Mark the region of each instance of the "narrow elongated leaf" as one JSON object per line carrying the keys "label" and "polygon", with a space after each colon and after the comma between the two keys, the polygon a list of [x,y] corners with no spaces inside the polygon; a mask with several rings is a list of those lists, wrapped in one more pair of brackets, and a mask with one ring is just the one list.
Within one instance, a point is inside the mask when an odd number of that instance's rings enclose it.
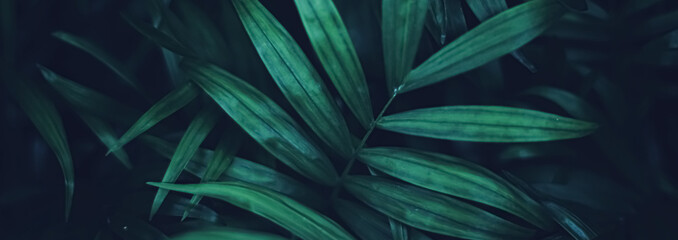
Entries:
{"label": "narrow elongated leaf", "polygon": [[122,64],[94,44],[85,39],[64,32],[58,31],[51,34],[55,37],[86,52],[104,64],[119,76],[125,83],[133,88],[137,91],[141,93],[141,90],[132,74],[128,72]]}
{"label": "narrow elongated leaf", "polygon": [[599,235],[593,230],[585,223],[570,211],[550,201],[547,201],[543,203],[545,207],[549,209],[557,223],[561,225],[571,236],[577,240],[591,240],[596,238]]}
{"label": "narrow elongated leaf", "polygon": [[371,207],[397,220],[414,227],[432,232],[450,236],[471,239],[526,239],[535,232],[512,223],[474,206],[452,198],[427,190],[378,177],[358,176],[352,176],[347,178],[345,185],[349,192]]}
{"label": "narrow elongated leaf", "polygon": [[405,82],[403,91],[409,91],[432,84],[468,71],[515,50],[532,40],[544,31],[551,25],[558,20],[565,10],[556,0],[534,0],[522,4],[501,13],[487,20],[452,42],[436,53],[419,66],[410,72]]}
{"label": "narrow elongated leaf", "polygon": [[177,40],[171,36],[152,26],[133,19],[127,15],[123,15],[123,19],[124,19],[136,30],[154,43],[173,52],[180,54],[184,56],[197,57],[197,54],[193,52],[193,50],[185,46]]}
{"label": "narrow elongated leaf", "polygon": [[363,71],[348,32],[332,0],[295,0],[296,5],[300,14],[303,23],[312,45],[319,59],[342,98],[349,108],[352,111],[363,127],[368,128],[374,119],[370,99],[369,92]]}
{"label": "narrow elongated leaf", "polygon": [[391,230],[391,235],[393,240],[405,240],[409,239],[408,228],[401,223],[397,221],[392,218],[390,218],[388,219]]}
{"label": "narrow elongated leaf", "polygon": [[254,239],[259,240],[285,240],[287,239],[277,235],[268,233],[252,231],[243,229],[220,227],[213,227],[211,228],[203,229],[186,232],[181,233],[171,237],[172,240],[226,240],[224,239],[233,240],[250,240]]}
{"label": "narrow elongated leaf", "polygon": [[235,182],[222,182],[224,183],[180,184],[156,183],[147,183],[150,185],[171,190],[194,194],[199,194],[204,195],[222,200],[266,218],[290,231],[295,235],[307,240],[322,239],[354,239],[351,235],[344,230],[341,226],[325,216],[285,196],[257,186],[245,183]]}
{"label": "narrow elongated leaf", "polygon": [[[389,226],[389,221],[387,217],[376,211],[359,204],[340,199],[338,199],[333,205],[337,213],[352,230],[363,240],[384,239],[389,239],[393,237]],[[416,240],[430,240],[432,239],[415,229],[409,229],[409,239]]]}
{"label": "narrow elongated leaf", "polygon": [[529,89],[523,92],[525,94],[538,96],[547,99],[556,103],[574,117],[585,120],[598,121],[602,121],[603,117],[598,110],[581,98],[567,91],[556,88],[544,86],[537,86]]}
{"label": "narrow elongated leaf", "polygon": [[197,97],[199,92],[197,87],[194,84],[189,82],[168,93],[168,94],[157,102],[136,121],[123,135],[118,141],[114,147],[109,150],[111,152],[123,147],[124,145],[149,129],[165,118],[177,111]]}
{"label": "narrow elongated leaf", "polygon": [[[218,119],[218,115],[216,111],[210,108],[202,109],[191,122],[179,143],[162,180],[164,182],[174,183],[198,149],[201,144],[215,125]],[[163,189],[159,189],[156,195],[151,208],[150,218],[152,219],[155,214],[162,204],[169,191]]]}
{"label": "narrow elongated leaf", "polygon": [[183,43],[191,48],[201,57],[221,66],[226,66],[226,56],[232,55],[227,48],[227,45],[217,27],[202,10],[193,4],[193,1],[175,1],[176,7],[176,12],[183,24],[184,28],[179,31],[175,28],[172,30],[175,36],[182,35]]}
{"label": "narrow elongated leaf", "polygon": [[61,118],[56,108],[52,103],[36,85],[25,82],[19,79],[11,79],[6,81],[15,94],[14,94],[20,106],[35,126],[45,141],[50,147],[55,154],[61,167],[64,179],[65,189],[65,219],[68,220],[72,204],[74,188],[74,173],[72,159],[66,135]]}
{"label": "narrow elongated leaf", "polygon": [[290,103],[309,126],[327,145],[346,157],[352,154],[353,147],[347,125],[344,119],[319,75],[296,42],[276,19],[258,1],[246,0],[237,0],[233,3],[258,53],[274,80]]}
{"label": "narrow elongated leaf", "polygon": [[395,177],[424,188],[485,204],[514,214],[537,226],[546,229],[550,227],[550,218],[539,204],[533,200],[499,176],[481,166],[469,161],[441,154],[410,149],[390,147],[363,149],[359,154],[359,159],[367,164]]}
{"label": "narrow elongated leaf", "polygon": [[[224,134],[216,148],[212,159],[207,166],[205,173],[200,182],[211,182],[219,178],[230,166],[240,145],[240,137],[236,129],[232,128]],[[201,195],[194,195],[191,199],[191,206],[183,213],[182,220],[184,220],[190,212],[191,208],[199,203],[203,196]]]}
{"label": "narrow elongated leaf", "polygon": [[317,182],[328,185],[334,184],[338,178],[336,171],[325,154],[304,134],[302,128],[285,112],[275,103],[255,88],[224,70],[209,64],[203,64],[188,60],[184,62],[183,66],[189,76],[216,102],[221,106],[223,110],[253,138],[268,151],[294,170]]}
{"label": "narrow elongated leaf", "polygon": [[428,15],[425,25],[428,30],[436,41],[443,47],[447,42],[456,38],[460,35],[467,31],[467,25],[461,4],[462,0],[430,0]]}
{"label": "narrow elongated leaf", "polygon": [[392,131],[411,135],[450,140],[482,142],[526,142],[549,141],[582,137],[592,132],[597,128],[596,124],[532,110],[499,106],[446,106],[413,110],[384,117],[378,124],[380,128]]}
{"label": "narrow elongated leaf", "polygon": [[405,77],[412,67],[421,37],[428,6],[429,0],[384,0],[382,3],[382,40],[384,56],[385,73],[388,91],[391,93],[398,90]]}
{"label": "narrow elongated leaf", "polygon": [[[80,117],[90,129],[108,149],[114,146],[118,139],[116,134],[112,127],[107,123],[96,117],[92,116],[88,114],[77,112]],[[112,152],[113,154],[126,168],[131,169],[132,167],[129,157],[124,149],[119,149]]]}

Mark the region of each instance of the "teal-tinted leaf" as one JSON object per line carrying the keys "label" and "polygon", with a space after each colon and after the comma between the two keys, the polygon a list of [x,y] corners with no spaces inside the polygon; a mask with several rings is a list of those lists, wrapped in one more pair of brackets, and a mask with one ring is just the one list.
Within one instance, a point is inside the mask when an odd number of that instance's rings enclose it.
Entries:
{"label": "teal-tinted leaf", "polygon": [[213,227],[210,228],[195,230],[187,232],[183,232],[174,236],[172,236],[172,240],[242,240],[285,240],[287,239],[277,235],[261,232],[257,232],[243,229],[220,227]]}
{"label": "teal-tinted leaf", "polygon": [[197,55],[191,49],[186,47],[181,43],[173,37],[150,25],[133,19],[126,15],[122,15],[125,20],[136,30],[154,43],[173,52],[180,54],[184,56],[196,57]]}
{"label": "teal-tinted leaf", "polygon": [[428,15],[425,25],[428,30],[440,46],[444,46],[447,42],[456,38],[467,31],[467,25],[461,4],[462,0],[430,0]]}
{"label": "teal-tinted leaf", "polygon": [[508,212],[520,217],[531,223],[544,229],[549,229],[550,219],[541,206],[505,180],[499,176],[481,166],[469,161],[441,154],[410,149],[390,147],[363,149],[359,154],[359,159],[367,164],[395,177],[424,188],[485,204]]}
{"label": "teal-tinted leaf", "polygon": [[349,108],[352,111],[363,127],[368,128],[374,119],[370,99],[369,92],[363,71],[348,32],[332,0],[296,0],[295,2],[312,45],[319,59],[342,98]]}
{"label": "teal-tinted leaf", "polygon": [[118,141],[114,147],[108,151],[111,152],[123,147],[126,144],[155,125],[162,120],[180,109],[189,103],[198,96],[199,92],[198,88],[194,84],[189,82],[177,88],[169,93],[157,102],[136,121],[123,135]]}
{"label": "teal-tinted leaf", "polygon": [[407,227],[403,225],[403,224],[392,218],[388,219],[391,231],[391,235],[393,240],[405,240],[409,239],[409,236]]}
{"label": "teal-tinted leaf", "polygon": [[[324,204],[321,200],[320,196],[314,192],[307,186],[288,176],[263,165],[241,158],[235,157],[226,172],[215,180],[219,182],[237,180],[253,184],[282,193],[301,201],[307,205],[315,207],[319,207]],[[194,156],[187,166],[186,171],[198,177],[202,178],[206,172],[207,166],[214,156],[214,151],[200,148]],[[176,148],[176,144],[172,144],[156,137],[146,135],[142,135],[141,140],[154,150],[167,159],[171,158]]]}
{"label": "teal-tinted leaf", "polygon": [[540,34],[560,18],[565,9],[555,0],[536,0],[524,3],[501,13],[487,20],[452,42],[436,53],[416,68],[410,72],[405,82],[403,91],[409,91],[432,84],[457,75],[482,65],[490,61],[513,51],[527,43]]}
{"label": "teal-tinted leaf", "polygon": [[75,82],[63,77],[40,65],[37,66],[41,71],[43,76],[52,87],[68,102],[74,107],[76,111],[93,115],[101,118],[113,120],[124,123],[132,122],[137,115],[137,111],[126,106],[111,98]]}
{"label": "teal-tinted leaf", "polygon": [[387,130],[411,135],[450,140],[482,142],[525,142],[548,141],[576,138],[590,134],[597,128],[597,124],[532,110],[499,106],[446,106],[414,110],[383,117],[377,126]]}
{"label": "teal-tinted leaf", "polygon": [[87,40],[64,32],[58,31],[51,34],[55,37],[84,51],[91,55],[104,64],[114,72],[128,85],[135,89],[136,91],[141,92],[141,90],[132,74],[117,60],[110,56],[104,51],[97,46]]}
{"label": "teal-tinted leaf", "polygon": [[[84,122],[107,148],[108,149],[112,148],[118,140],[117,136],[113,129],[109,124],[98,118],[84,113],[76,112]],[[113,154],[126,168],[131,169],[132,167],[131,163],[127,154],[123,149],[119,149],[112,152]]]}
{"label": "teal-tinted leaf", "polygon": [[[338,215],[348,226],[354,232],[362,239],[366,240],[381,239],[388,239],[392,238],[389,222],[387,217],[376,211],[359,204],[340,199],[338,199],[333,205]],[[413,240],[431,240],[430,238],[415,229],[409,229],[409,238]]]}
{"label": "teal-tinted leaf", "polygon": [[[221,139],[216,148],[212,159],[207,166],[205,173],[200,182],[211,182],[219,178],[230,166],[240,145],[240,136],[237,131],[237,129],[232,128],[224,134]],[[192,207],[193,206],[199,203],[203,196],[201,195],[194,195],[191,199],[191,206],[183,213],[182,220],[183,220],[187,217]]]}
{"label": "teal-tinted leaf", "polygon": [[319,75],[298,45],[291,36],[266,8],[257,1],[249,0],[237,0],[233,3],[258,53],[274,80],[290,103],[309,126],[327,145],[346,157],[351,156],[353,149],[349,132],[345,121],[334,101]]}
{"label": "teal-tinted leaf", "polygon": [[568,113],[573,116],[580,119],[599,122],[603,120],[603,118],[599,112],[595,108],[579,97],[571,93],[561,89],[544,86],[540,86],[538,87],[534,87],[524,91],[524,94],[539,96],[554,102],[564,109]]}
{"label": "teal-tinted leaf", "polygon": [[591,229],[588,225],[571,212],[565,208],[564,208],[559,205],[549,201],[545,201],[543,204],[551,213],[554,219],[562,227],[574,238],[577,240],[588,240],[595,239],[598,235],[595,231]]}
{"label": "teal-tinted leaf", "polygon": [[384,56],[385,73],[388,91],[391,93],[398,90],[405,77],[412,67],[422,34],[422,32],[429,2],[428,0],[384,0],[382,3],[382,40]]}
{"label": "teal-tinted leaf", "polygon": [[441,194],[409,185],[378,177],[352,176],[347,178],[344,186],[356,197],[371,207],[397,220],[414,227],[428,231],[445,235],[470,239],[525,239],[532,235],[533,231],[512,223],[474,206]]}
{"label": "teal-tinted leaf", "polygon": [[184,28],[179,31],[172,29],[175,36],[183,35],[183,43],[191,48],[201,57],[220,66],[225,66],[227,57],[226,56],[232,55],[226,47],[228,46],[224,40],[224,38],[216,26],[201,9],[194,5],[193,1],[188,1],[183,0],[179,1],[174,1],[176,12],[183,24]]}
{"label": "teal-tinted leaf", "polygon": [[336,171],[325,154],[304,134],[302,128],[285,112],[274,102],[255,88],[224,70],[209,64],[203,64],[192,61],[184,61],[184,68],[189,76],[215,101],[221,106],[223,110],[253,138],[268,151],[294,170],[309,178],[322,184],[331,185],[337,181],[338,177]]}
{"label": "teal-tinted leaf", "polygon": [[199,194],[220,199],[222,200],[266,218],[290,231],[293,234],[307,240],[322,239],[354,239],[351,235],[346,232],[342,227],[327,217],[285,196],[258,186],[245,183],[235,182],[222,182],[224,183],[180,184],[156,183],[148,183],[148,184],[170,190],[194,194]]}
{"label": "teal-tinted leaf", "polygon": [[74,172],[72,159],[66,135],[61,118],[57,110],[53,104],[35,84],[18,79],[10,79],[6,81],[13,92],[20,106],[35,126],[45,141],[50,147],[55,154],[61,167],[64,179],[65,189],[65,219],[68,220],[72,204],[74,188]]}
{"label": "teal-tinted leaf", "polygon": [[588,0],[559,0],[564,6],[573,11],[578,12],[583,12],[588,10],[589,8],[588,4],[589,6]]}
{"label": "teal-tinted leaf", "polygon": [[[202,110],[197,114],[188,127],[177,147],[171,159],[162,181],[166,183],[173,183],[179,176],[199,148],[199,147],[215,125],[218,119],[218,114],[215,110],[208,107]],[[151,220],[162,204],[169,191],[163,189],[159,189],[156,195],[151,208],[150,216]]]}

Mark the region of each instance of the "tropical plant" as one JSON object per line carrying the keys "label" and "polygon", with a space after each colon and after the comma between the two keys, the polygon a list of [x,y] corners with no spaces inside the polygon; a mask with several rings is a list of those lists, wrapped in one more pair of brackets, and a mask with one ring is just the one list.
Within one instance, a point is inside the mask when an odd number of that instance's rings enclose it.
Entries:
{"label": "tropical plant", "polygon": [[[98,60],[96,73],[106,75],[97,81],[84,81],[50,61],[17,60],[23,45],[14,38],[16,1],[3,1],[3,78],[8,91],[42,138],[35,151],[47,151],[43,141],[56,155],[64,184],[49,186],[64,192],[46,192],[12,180],[18,174],[7,171],[8,187],[0,198],[3,211],[25,199],[48,203],[51,217],[56,209],[65,214],[66,224],[38,223],[52,227],[32,233],[19,229],[9,238],[90,239],[255,239],[583,239],[631,237],[621,219],[654,214],[649,202],[665,206],[678,196],[671,170],[662,168],[675,149],[666,148],[677,141],[676,114],[672,112],[660,128],[641,127],[658,100],[676,101],[676,84],[658,74],[641,91],[632,89],[640,83],[626,80],[650,70],[668,71],[676,65],[677,11],[672,1],[632,1],[542,0],[520,1],[490,0],[389,0],[375,1],[305,0],[283,1],[231,0],[209,2],[148,0],[135,2],[120,16],[139,43],[139,47],[116,40],[116,45],[133,47],[132,57],[125,61],[93,40],[60,30],[51,33],[63,51],[88,53],[77,58],[78,69],[86,72],[85,58]],[[11,141],[20,130],[6,129],[4,140]],[[7,151],[7,159],[16,159],[24,150]],[[71,136],[71,128],[90,130]],[[591,48],[609,42],[614,44],[604,49]],[[638,102],[623,96],[638,93]],[[22,208],[7,211],[14,217]],[[640,141],[642,150],[633,149]],[[657,234],[655,239],[672,234]]]}

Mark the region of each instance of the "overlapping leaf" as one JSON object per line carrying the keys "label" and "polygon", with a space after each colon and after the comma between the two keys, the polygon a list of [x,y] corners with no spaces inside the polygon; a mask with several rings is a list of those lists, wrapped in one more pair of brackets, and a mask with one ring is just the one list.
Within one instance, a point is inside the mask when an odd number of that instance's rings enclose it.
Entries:
{"label": "overlapping leaf", "polygon": [[287,239],[277,235],[268,233],[252,231],[243,229],[220,227],[214,227],[210,228],[189,231],[181,233],[171,237],[172,240],[223,240],[227,239],[232,240],[250,240],[254,239],[259,240],[285,240]]}
{"label": "overlapping leaf", "polygon": [[409,73],[403,87],[403,91],[408,91],[429,85],[471,70],[501,56],[511,52],[529,42],[540,34],[560,18],[565,9],[555,0],[536,0],[524,3],[501,13],[489,19],[458,38],[446,46]]}
{"label": "overlapping leaf", "polygon": [[[208,107],[197,114],[188,127],[177,147],[171,159],[162,181],[168,183],[172,183],[175,181],[197,151],[199,147],[215,125],[219,116],[215,110]],[[150,218],[154,218],[153,217],[162,204],[169,191],[163,189],[159,189],[156,195],[151,208]]]}
{"label": "overlapping leaf", "polygon": [[425,25],[428,30],[436,41],[442,46],[443,46],[460,35],[467,31],[467,25],[464,13],[462,7],[462,0],[430,0],[428,15]]}
{"label": "overlapping leaf", "polygon": [[186,185],[162,183],[148,183],[148,184],[166,189],[194,194],[199,194],[204,195],[222,200],[266,218],[290,231],[295,235],[307,240],[322,239],[354,239],[351,235],[344,230],[341,226],[325,216],[285,196],[257,186],[245,183],[235,182],[225,182],[222,183],[184,184]]}
{"label": "overlapping leaf", "polygon": [[414,227],[428,231],[445,235],[470,239],[525,239],[532,235],[533,231],[510,222],[474,206],[447,196],[427,190],[378,177],[356,176],[350,176],[344,186],[356,197],[371,207],[397,220]]}
{"label": "overlapping leaf", "polygon": [[384,0],[382,3],[382,39],[384,58],[385,73],[388,91],[393,92],[397,90],[412,67],[422,34],[425,19],[429,3],[429,0]]}
{"label": "overlapping leaf", "polygon": [[197,55],[193,50],[185,46],[173,37],[150,25],[136,20],[126,15],[123,15],[123,18],[135,29],[144,36],[156,44],[169,50],[184,56],[196,57]]}
{"label": "overlapping leaf", "polygon": [[451,140],[482,142],[526,142],[549,141],[581,137],[591,133],[597,128],[596,124],[533,110],[498,106],[447,106],[413,110],[384,117],[378,124],[378,127],[391,131],[418,136]]}
{"label": "overlapping leaf", "polygon": [[[340,217],[360,238],[365,240],[380,239],[388,239],[392,238],[392,235],[387,217],[373,210],[358,204],[344,200],[338,199],[333,205],[336,211]],[[431,240],[430,238],[415,229],[410,229],[409,234],[409,239],[416,240]]]}
{"label": "overlapping leaf", "polygon": [[368,128],[372,121],[374,120],[369,92],[363,71],[348,32],[332,0],[296,0],[295,2],[312,45],[319,59],[342,98],[349,108],[352,111],[363,127]]}
{"label": "overlapping leaf", "polygon": [[190,60],[184,62],[183,66],[189,76],[216,102],[256,141],[272,154],[296,171],[317,182],[328,185],[334,184],[338,178],[336,171],[325,154],[309,139],[298,124],[274,102],[250,85],[222,69],[210,64],[203,64]]}
{"label": "overlapping leaf", "polygon": [[385,173],[418,186],[454,196],[482,203],[512,213],[541,228],[548,229],[550,220],[540,205],[528,197],[502,178],[483,167],[469,161],[441,154],[410,149],[390,147],[363,149],[359,154],[359,159],[369,165],[376,168]]}
{"label": "overlapping leaf", "polygon": [[[84,122],[107,148],[112,148],[115,144],[117,142],[118,138],[112,127],[107,123],[100,119],[91,115],[77,112],[77,113]],[[132,165],[129,159],[129,157],[124,149],[118,149],[112,152],[115,157],[128,169],[132,168]]]}
{"label": "overlapping leaf", "polygon": [[319,75],[296,42],[276,19],[258,1],[246,0],[234,0],[234,5],[258,53],[274,80],[290,103],[309,126],[327,145],[346,157],[352,154],[353,147],[347,125],[339,110]]}

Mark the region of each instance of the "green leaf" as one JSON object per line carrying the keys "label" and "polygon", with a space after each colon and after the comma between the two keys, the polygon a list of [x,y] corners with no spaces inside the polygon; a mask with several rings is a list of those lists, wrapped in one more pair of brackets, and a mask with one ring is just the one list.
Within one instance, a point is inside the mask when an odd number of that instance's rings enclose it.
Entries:
{"label": "green leaf", "polygon": [[351,156],[353,150],[349,130],[343,117],[319,75],[298,45],[291,36],[266,8],[257,1],[249,0],[237,0],[233,3],[260,57],[282,92],[294,108],[314,132],[329,146],[345,157]]}
{"label": "green leaf", "polygon": [[481,142],[526,142],[549,141],[582,137],[591,133],[597,128],[597,124],[564,117],[553,114],[526,109],[498,106],[447,106],[431,108],[418,109],[383,117],[377,126],[383,129],[411,135],[450,140]]}
{"label": "green leaf", "polygon": [[251,231],[249,230],[225,227],[212,227],[210,228],[202,229],[185,232],[172,236],[171,240],[226,240],[224,239],[233,240],[253,240],[251,239],[260,240],[285,240],[287,239],[277,235],[268,233]]}
{"label": "green leaf", "polygon": [[406,226],[405,226],[401,223],[397,221],[392,218],[388,219],[391,230],[391,235],[393,240],[408,240],[409,238],[408,230]]}
{"label": "green leaf", "polygon": [[571,236],[577,240],[591,240],[596,238],[599,235],[594,231],[585,223],[570,211],[550,201],[546,201],[542,204],[550,211],[557,223],[567,231]]}
{"label": "green leaf", "polygon": [[157,102],[138,119],[121,137],[113,148],[110,148],[109,153],[123,147],[127,143],[154,126],[163,119],[177,111],[189,103],[198,96],[199,92],[195,85],[189,82],[173,90]]}
{"label": "green leaf", "polygon": [[422,32],[429,2],[428,0],[384,0],[382,3],[382,40],[384,56],[385,73],[388,91],[391,93],[398,91],[407,74],[412,67],[422,34]]}
{"label": "green leaf", "polygon": [[342,98],[349,108],[352,111],[363,127],[368,128],[374,119],[369,92],[363,71],[356,52],[347,30],[332,0],[295,0],[296,5],[300,14],[303,23],[312,45],[319,59]]}
{"label": "green leaf", "polygon": [[468,71],[513,51],[524,45],[539,35],[560,18],[565,9],[555,0],[534,0],[522,4],[501,13],[483,22],[446,46],[409,73],[403,87],[402,91],[409,91],[435,83]]}
{"label": "green leaf", "polygon": [[311,141],[296,122],[274,102],[255,88],[224,70],[210,64],[201,64],[194,61],[185,60],[183,66],[189,76],[216,102],[221,106],[223,110],[253,138],[268,151],[294,170],[315,181],[327,185],[333,185],[338,179],[336,171],[326,155]]}
{"label": "green leaf", "polygon": [[[84,113],[76,112],[79,116],[105,146],[109,149],[114,146],[118,139],[116,134],[112,127],[109,124],[98,118]],[[132,167],[129,157],[124,149],[119,149],[112,152],[113,154],[126,168],[131,169]]]}
{"label": "green leaf", "polygon": [[154,43],[173,52],[177,53],[184,56],[195,57],[198,55],[191,50],[192,49],[186,47],[181,43],[173,37],[150,25],[133,19],[127,15],[123,14],[122,16],[124,20],[145,37],[150,40]]}
{"label": "green leaf", "polygon": [[[340,199],[338,199],[333,205],[336,212],[344,221],[360,238],[365,240],[380,239],[390,239],[392,236],[389,224],[388,218],[380,213],[359,204]],[[413,240],[431,240],[430,238],[415,229],[409,229],[409,238]]]}
{"label": "green leaf", "polygon": [[410,149],[389,147],[363,149],[359,154],[359,160],[385,173],[418,186],[443,193],[481,203],[506,211],[522,218],[540,228],[549,229],[550,225],[550,219],[541,206],[501,177],[475,163],[461,159],[441,154]]}
{"label": "green leaf", "polygon": [[[216,148],[212,159],[209,163],[205,172],[200,182],[211,182],[219,178],[230,166],[240,145],[240,136],[235,128],[232,128],[224,134],[221,139]],[[202,195],[194,195],[191,200],[191,205],[184,213],[182,217],[182,221],[188,216],[193,206],[197,205],[203,197]]]}
{"label": "green leaf", "polygon": [[537,86],[524,91],[523,94],[538,96],[549,100],[557,104],[565,110],[569,114],[579,119],[599,122],[604,120],[603,117],[598,110],[581,98],[567,91],[556,88],[544,86]]}
{"label": "green leaf", "polygon": [[[162,181],[168,183],[172,183],[176,181],[180,174],[184,169],[198,149],[201,144],[216,124],[219,116],[216,111],[208,107],[199,112],[191,122],[179,143],[171,159]],[[155,214],[162,204],[169,191],[163,189],[159,189],[156,195],[152,205],[149,219],[152,219]]]}
{"label": "green leaf", "polygon": [[432,36],[440,46],[444,46],[447,42],[456,38],[460,35],[467,31],[467,25],[461,2],[463,0],[431,0],[429,6],[429,13],[425,25],[427,29],[431,34]]}
{"label": "green leaf", "polygon": [[251,184],[236,182],[210,183],[194,184],[183,184],[153,183],[149,182],[148,184],[169,190],[178,191],[187,193],[204,195],[222,200],[266,218],[288,230],[293,234],[307,240],[320,239],[354,239],[351,235],[344,230],[341,226],[325,216],[285,196],[269,190]]}
{"label": "green leaf", "polygon": [[528,238],[535,232],[505,220],[474,206],[441,194],[409,185],[378,177],[360,176],[351,176],[346,179],[345,186],[349,192],[371,207],[401,222],[420,229],[436,233],[455,237],[471,239],[523,239]]}
{"label": "green leaf", "polygon": [[137,84],[137,82],[131,73],[117,60],[110,56],[104,51],[97,46],[87,40],[64,32],[58,31],[51,34],[54,35],[53,36],[65,42],[86,52],[104,64],[119,76],[126,84],[130,86],[138,92],[142,94],[141,88]]}
{"label": "green leaf", "polygon": [[53,104],[35,84],[18,79],[8,79],[6,81],[12,91],[20,106],[37,129],[45,141],[50,147],[55,154],[61,167],[64,178],[65,190],[65,219],[68,221],[72,204],[74,188],[74,174],[72,158],[69,147],[66,135],[61,118],[57,110]]}
{"label": "green leaf", "polygon": [[220,66],[225,66],[228,57],[223,57],[233,55],[228,51],[226,42],[216,26],[201,9],[194,5],[193,1],[182,0],[173,2],[176,4],[176,11],[183,24],[184,28],[179,31],[175,28],[172,29],[175,36],[181,35],[184,44],[188,46],[201,57]]}

